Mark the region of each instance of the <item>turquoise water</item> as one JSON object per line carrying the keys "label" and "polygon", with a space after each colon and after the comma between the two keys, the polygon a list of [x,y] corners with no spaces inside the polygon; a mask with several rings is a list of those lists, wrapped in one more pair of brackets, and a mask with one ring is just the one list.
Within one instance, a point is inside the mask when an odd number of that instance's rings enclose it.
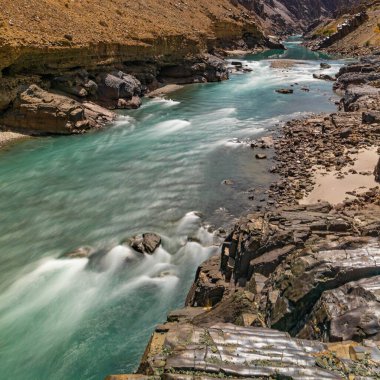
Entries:
{"label": "turquoise water", "polygon": [[[16,380],[102,379],[107,374],[135,370],[154,326],[165,320],[168,310],[182,306],[197,266],[218,249],[204,224],[222,225],[251,207],[247,192],[248,188],[264,186],[269,180],[266,161],[255,161],[253,152],[245,142],[274,128],[277,123],[310,112],[331,111],[335,109],[332,99],[331,83],[314,80],[311,73],[319,71],[319,59],[324,58],[306,50],[296,40],[290,42],[284,56],[275,51],[256,56],[247,56],[244,61],[253,71],[248,74],[235,74],[228,82],[188,86],[161,100],[147,100],[140,110],[125,113],[113,126],[102,131],[81,136],[51,137],[23,142],[0,152],[0,357],[1,377]],[[119,244],[125,238],[145,231],[155,231],[163,237],[163,245],[155,255],[138,260],[130,249]],[[84,245],[93,247],[96,254],[90,262],[86,259],[64,260],[59,258],[64,252]],[[301,59],[291,69],[270,69],[270,57]],[[273,90],[294,84],[294,95],[280,95]],[[341,62],[333,61],[329,74],[337,71]],[[233,186],[222,185],[222,181],[227,178],[235,181]],[[303,85],[311,88],[308,93],[299,90]]]}

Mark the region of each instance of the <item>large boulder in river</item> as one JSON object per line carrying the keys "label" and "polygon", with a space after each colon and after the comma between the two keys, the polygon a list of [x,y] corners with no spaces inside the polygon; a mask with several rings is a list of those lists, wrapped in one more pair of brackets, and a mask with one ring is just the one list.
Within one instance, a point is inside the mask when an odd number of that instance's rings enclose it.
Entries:
{"label": "large boulder in river", "polygon": [[20,93],[13,103],[13,105],[0,119],[0,123],[8,127],[50,134],[69,134],[82,133],[94,128],[98,128],[115,119],[116,115],[104,108],[89,102],[81,103],[66,96],[59,95],[42,89],[36,85],[30,85],[24,92]]}
{"label": "large boulder in river", "polygon": [[91,247],[87,246],[83,246],[67,252],[65,253],[61,256],[63,258],[74,259],[83,258],[89,258],[94,251],[95,250]]}
{"label": "large boulder in river", "polygon": [[135,236],[129,239],[128,239],[127,243],[136,251],[141,253],[152,254],[154,253],[161,244],[161,237],[158,235],[154,233],[144,233],[142,236],[140,235]]}

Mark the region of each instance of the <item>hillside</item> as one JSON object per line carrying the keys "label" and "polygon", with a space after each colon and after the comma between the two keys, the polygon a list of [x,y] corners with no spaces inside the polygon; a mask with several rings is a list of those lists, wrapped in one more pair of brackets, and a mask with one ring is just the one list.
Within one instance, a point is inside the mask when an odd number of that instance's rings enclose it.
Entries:
{"label": "hillside", "polygon": [[[68,62],[59,62],[63,57],[59,52],[70,50],[75,52],[76,64],[109,63],[113,61],[134,60],[142,58],[149,58],[168,53],[172,54],[206,50],[208,46],[225,43],[242,38],[243,35],[254,35],[259,42],[262,35],[259,31],[259,21],[247,12],[245,8],[239,5],[233,5],[227,0],[212,2],[205,0],[198,0],[190,3],[182,0],[164,0],[160,1],[150,0],[111,0],[106,2],[101,0],[75,0],[71,1],[53,0],[4,0],[0,13],[0,70],[8,67],[8,71],[19,71],[23,68],[32,69],[30,64],[41,64],[40,59],[46,60],[47,52],[56,65],[71,66]],[[88,57],[95,52],[99,57]],[[108,61],[102,62],[99,55]]]}

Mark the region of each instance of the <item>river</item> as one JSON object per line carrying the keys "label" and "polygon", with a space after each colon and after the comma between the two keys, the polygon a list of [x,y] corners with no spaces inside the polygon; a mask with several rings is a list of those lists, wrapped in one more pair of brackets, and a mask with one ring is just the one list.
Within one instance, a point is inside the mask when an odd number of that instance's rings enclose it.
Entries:
{"label": "river", "polygon": [[[228,82],[191,85],[169,95],[166,100],[145,100],[141,109],[124,113],[114,125],[99,132],[79,136],[49,137],[24,141],[0,152],[0,366],[2,378],[16,380],[61,380],[102,379],[107,374],[135,370],[155,325],[164,321],[169,310],[182,306],[198,265],[218,250],[204,224],[224,225],[251,207],[247,192],[250,187],[265,186],[271,178],[268,173],[267,162],[255,160],[249,145],[238,142],[256,137],[274,128],[281,121],[313,112],[331,111],[335,109],[331,83],[313,79],[311,74],[318,72],[321,56],[302,47],[296,38],[287,43],[288,50],[284,53],[273,51],[245,57],[243,62],[252,69],[251,73],[232,75]],[[119,243],[125,238],[146,231],[158,232],[163,238],[163,246],[153,255],[136,261],[132,251]],[[59,258],[63,253],[81,246],[91,246],[99,254],[89,263],[87,258],[70,260]],[[271,68],[269,58],[298,59],[295,65],[285,70]],[[291,95],[279,95],[274,89],[292,85],[295,92]],[[329,61],[333,68],[322,72],[335,73],[343,62]],[[233,187],[222,184],[224,178],[233,180]],[[305,92],[299,89],[306,85],[311,91]]]}

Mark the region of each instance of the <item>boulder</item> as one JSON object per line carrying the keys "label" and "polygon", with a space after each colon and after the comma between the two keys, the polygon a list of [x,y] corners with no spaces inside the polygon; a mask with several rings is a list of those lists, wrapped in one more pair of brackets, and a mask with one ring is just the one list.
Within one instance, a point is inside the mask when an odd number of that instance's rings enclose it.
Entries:
{"label": "boulder", "polygon": [[263,154],[257,154],[255,155],[256,159],[263,160],[261,159],[266,159],[267,157],[267,155]]}
{"label": "boulder", "polygon": [[44,84],[40,77],[32,75],[27,76],[7,77],[0,77],[0,113],[6,111],[9,106],[14,102],[18,95],[20,93],[26,90],[31,84],[36,84],[43,88]]}
{"label": "boulder", "polygon": [[321,62],[320,64],[320,68],[323,69],[327,69],[331,68],[331,65],[328,64],[324,62]]}
{"label": "boulder", "polygon": [[96,79],[98,86],[97,96],[99,101],[103,104],[109,107],[118,107],[119,105],[123,108],[132,108],[140,105],[136,98],[142,96],[142,87],[140,82],[134,77],[121,71],[117,71],[110,73],[104,73],[99,75]]}
{"label": "boulder", "polygon": [[158,235],[154,233],[145,233],[142,235],[138,235],[128,239],[127,243],[136,251],[143,254],[148,254],[150,255],[154,253],[161,244],[161,237]]}
{"label": "boulder", "polygon": [[278,89],[274,90],[278,93],[283,94],[293,94],[294,90],[292,89],[287,88],[283,88],[282,89]]}
{"label": "boulder", "polygon": [[134,96],[129,100],[123,99],[119,99],[117,104],[117,108],[120,109],[137,109],[141,106],[142,102],[140,97],[138,96]]}
{"label": "boulder", "polygon": [[93,80],[89,79],[89,75],[87,71],[83,69],[75,71],[77,72],[69,73],[60,76],[54,77],[51,82],[51,86],[52,88],[77,97],[84,98],[91,96],[95,96],[97,92],[98,88],[97,84]]}
{"label": "boulder", "polygon": [[220,258],[217,256],[213,256],[198,267],[195,278],[195,280],[187,296],[186,302],[186,306],[195,306],[200,307],[209,306],[213,306],[220,302],[229,286],[228,285],[220,271]]}
{"label": "boulder", "polygon": [[47,134],[69,134],[82,133],[95,128],[99,128],[110,122],[116,118],[115,114],[101,107],[89,102],[83,104],[68,97],[56,94],[42,89],[36,85],[31,85],[25,91],[18,95],[11,108],[4,115],[0,117],[0,123],[11,128],[24,129],[38,133]]}

